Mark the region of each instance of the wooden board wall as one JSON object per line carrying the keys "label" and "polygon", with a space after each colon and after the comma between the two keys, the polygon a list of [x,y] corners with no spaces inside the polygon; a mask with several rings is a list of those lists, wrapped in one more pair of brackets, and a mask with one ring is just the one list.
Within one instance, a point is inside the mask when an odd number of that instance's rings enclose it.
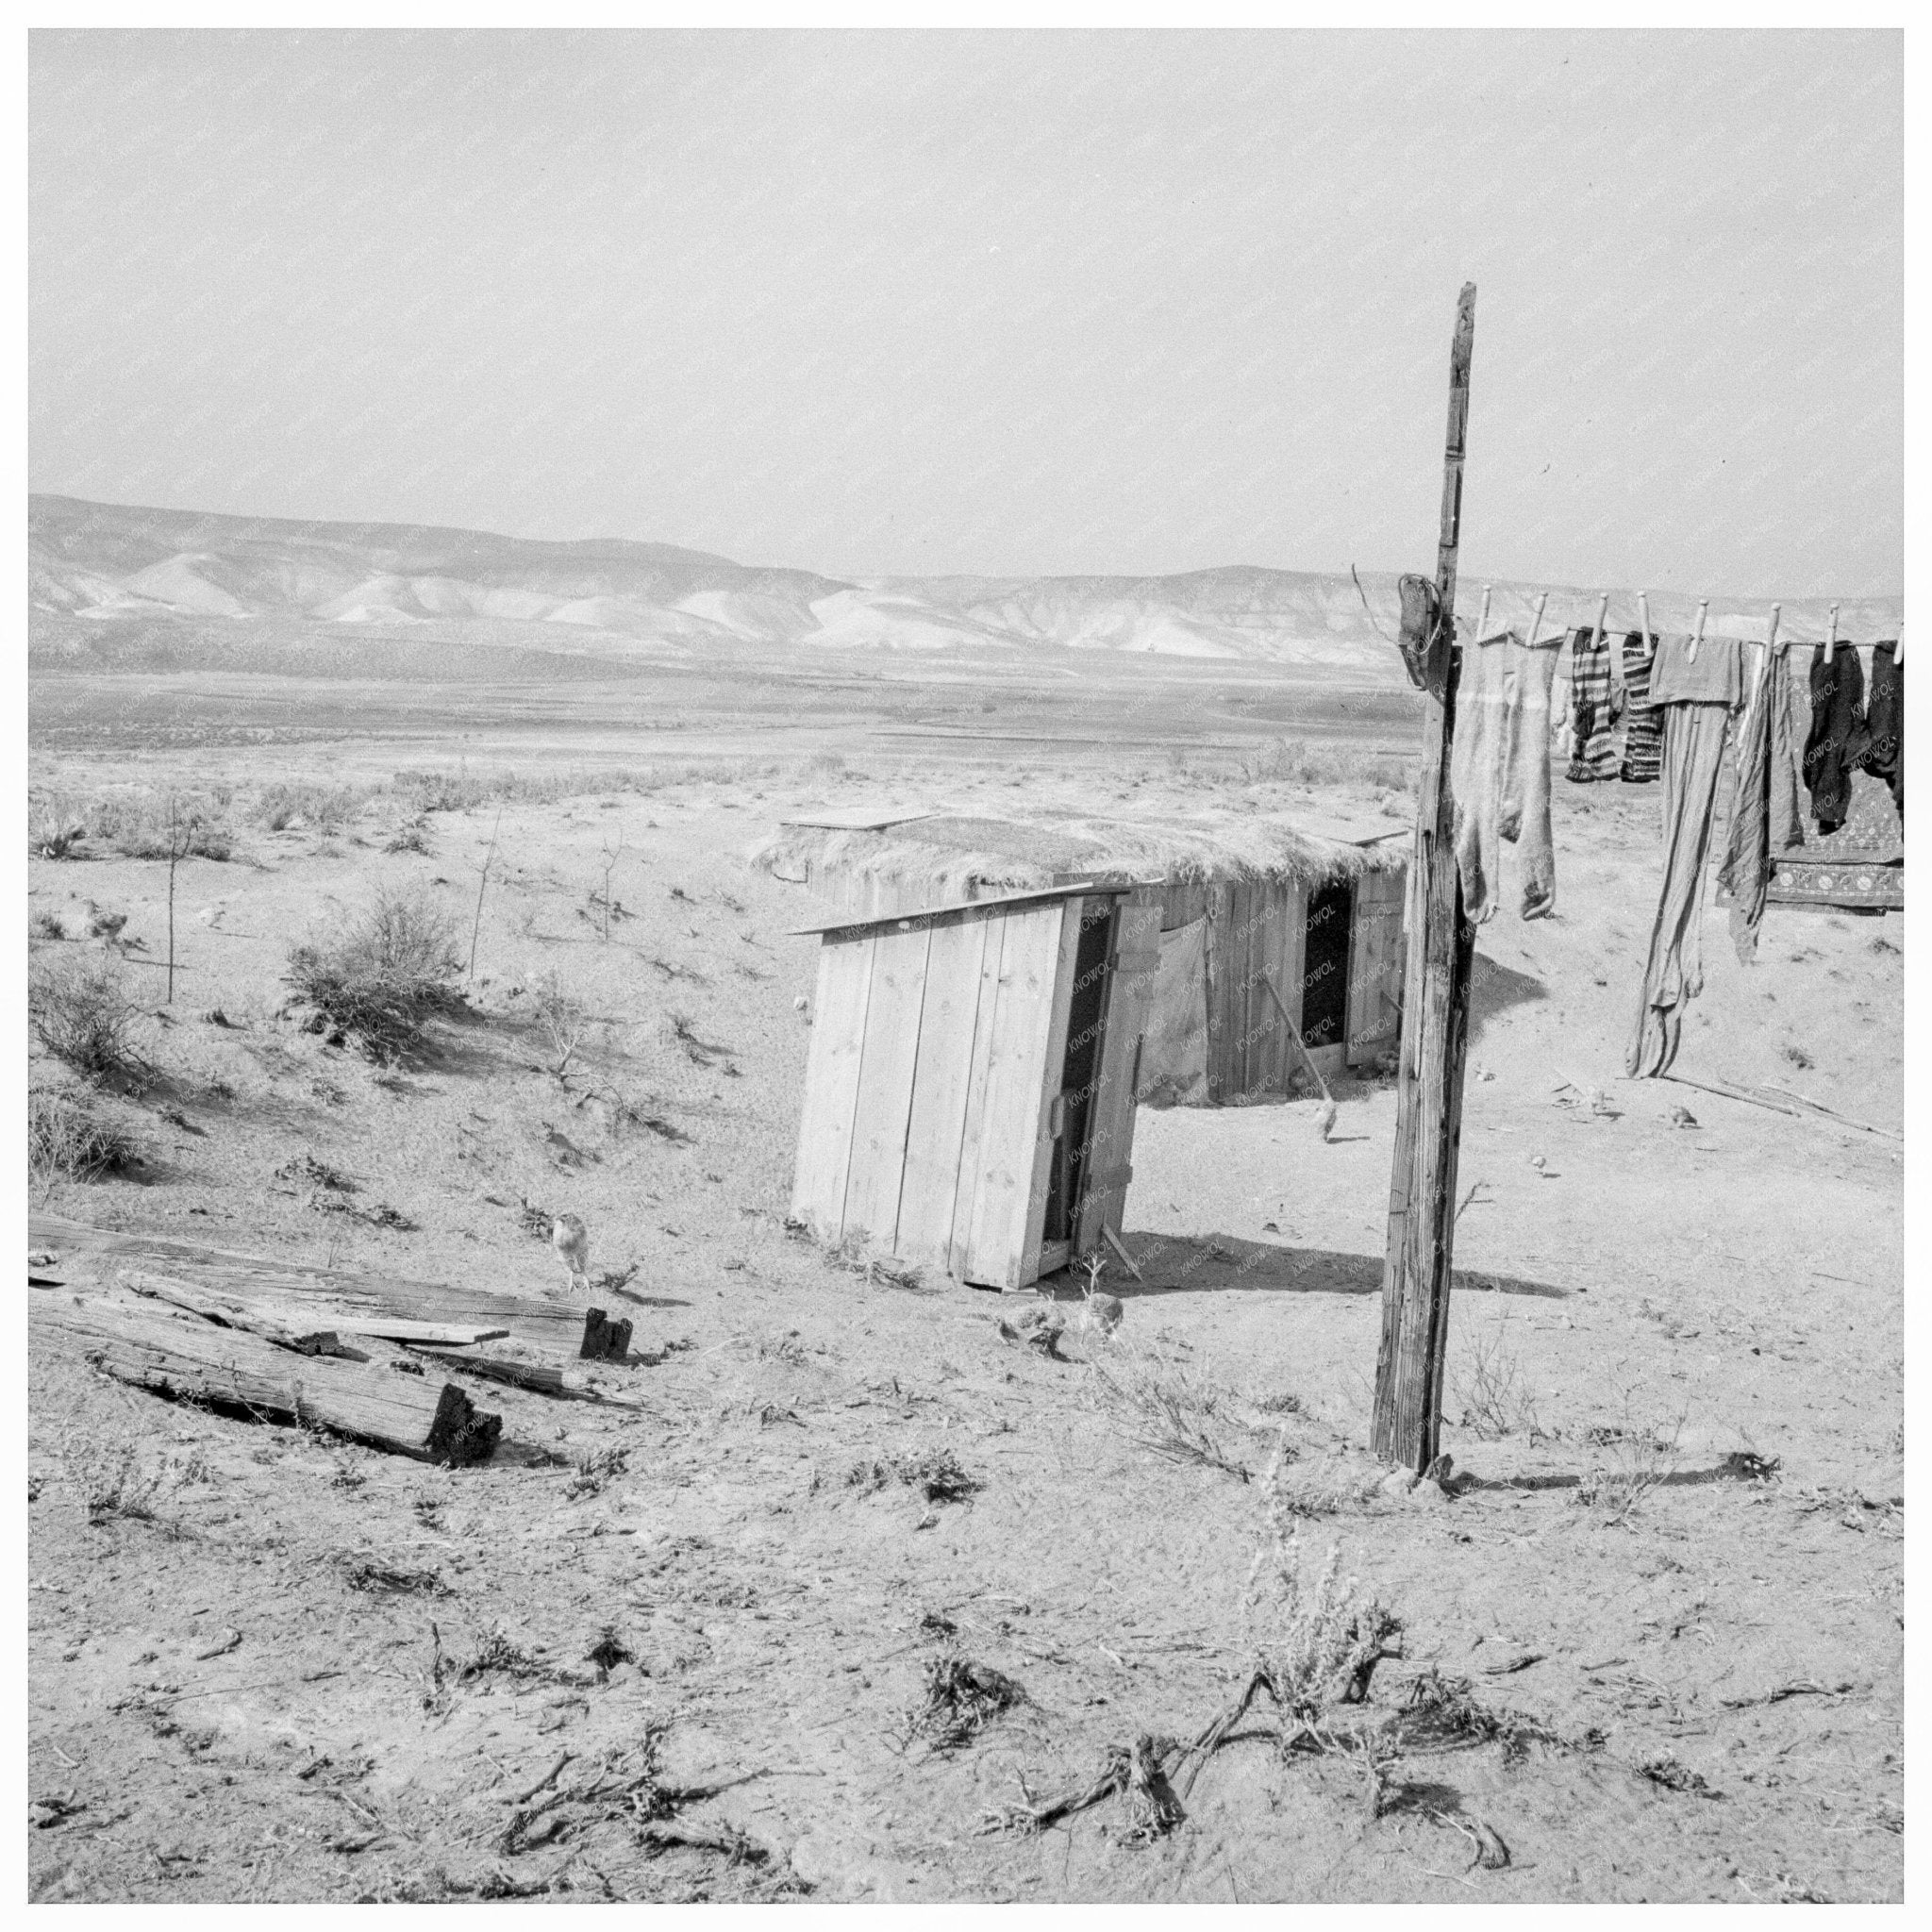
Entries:
{"label": "wooden board wall", "polygon": [[1403,933],[1407,870],[1364,874],[1355,882],[1346,1026],[1347,1065],[1373,1062],[1398,1039],[1404,958]]}
{"label": "wooden board wall", "polygon": [[842,1211],[842,1232],[890,1251],[896,1239],[924,999],[932,927],[922,923],[909,931],[883,929],[872,937],[871,980],[856,1097],[849,1168]]}
{"label": "wooden board wall", "polygon": [[1121,902],[1116,916],[1108,996],[1090,1130],[1086,1178],[1074,1241],[1076,1254],[1091,1253],[1102,1243],[1106,1228],[1120,1233],[1129,1182],[1142,1044],[1159,968],[1163,908],[1161,888],[1141,888]]}
{"label": "wooden board wall", "polygon": [[837,1241],[842,1233],[855,1111],[861,1069],[875,939],[871,936],[821,946],[817,993],[814,1006],[791,1212],[823,1241]]}

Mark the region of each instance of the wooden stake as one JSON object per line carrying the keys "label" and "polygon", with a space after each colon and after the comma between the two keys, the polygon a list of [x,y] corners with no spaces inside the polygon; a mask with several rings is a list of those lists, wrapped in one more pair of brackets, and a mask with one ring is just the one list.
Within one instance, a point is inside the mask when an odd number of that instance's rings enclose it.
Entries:
{"label": "wooden stake", "polygon": [[1407,943],[1394,1150],[1372,1444],[1386,1461],[1421,1471],[1438,1455],[1455,1215],[1455,1195],[1474,931],[1465,916],[1453,841],[1453,796],[1447,782],[1457,673],[1453,621],[1476,287],[1467,283],[1458,298],[1453,337],[1437,581],[1442,622],[1427,662],[1424,743],[1415,844],[1406,894]]}

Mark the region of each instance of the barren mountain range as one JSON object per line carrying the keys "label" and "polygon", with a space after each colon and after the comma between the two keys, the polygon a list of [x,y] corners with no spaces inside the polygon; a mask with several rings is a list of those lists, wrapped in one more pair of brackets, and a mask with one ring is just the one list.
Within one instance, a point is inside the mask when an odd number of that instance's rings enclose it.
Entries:
{"label": "barren mountain range", "polygon": [[[1235,565],[1164,576],[834,578],[797,569],[755,567],[672,545],[620,540],[544,541],[428,526],[291,521],[106,505],[53,494],[29,497],[30,636],[36,662],[247,669],[258,639],[263,669],[288,670],[309,648],[360,641],[356,659],[436,641],[606,658],[700,655],[736,645],[805,650],[1024,652],[1058,648],[1274,662],[1315,677],[1375,683],[1396,680],[1394,574],[1321,575]],[[1897,634],[1899,600],[1869,600],[1841,607],[1839,634],[1859,639]],[[1583,587],[1549,587],[1544,632],[1593,619],[1598,597]],[[1768,603],[1721,599],[1707,619],[1711,627],[1761,636]],[[1495,585],[1491,625],[1526,623],[1543,586]],[[1655,592],[1649,605],[1655,625],[1689,628],[1695,597]],[[1784,633],[1822,630],[1829,606],[1818,600],[1783,606]],[[1477,622],[1481,586],[1465,580],[1457,606],[1466,626]],[[1612,595],[1611,625],[1636,621],[1633,593]]]}

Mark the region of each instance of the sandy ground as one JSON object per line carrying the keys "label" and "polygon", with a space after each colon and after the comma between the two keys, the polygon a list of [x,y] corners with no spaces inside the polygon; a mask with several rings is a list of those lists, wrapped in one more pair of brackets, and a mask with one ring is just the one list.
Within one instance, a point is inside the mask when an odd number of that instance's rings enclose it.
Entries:
{"label": "sandy ground", "polygon": [[[288,941],[388,884],[424,883],[467,930],[494,808],[431,816],[426,853],[385,853],[395,811],[379,799],[340,835],[245,830],[234,861],[182,867],[178,992],[147,1041],[162,1080],[128,1110],[149,1159],[143,1176],[56,1188],[52,1212],[273,1256],[560,1294],[563,1272],[518,1220],[524,1201],[585,1218],[596,1270],[635,1266],[636,1411],[594,1410],[489,1387],[486,1405],[570,1464],[443,1472],[305,1434],[174,1407],[40,1355],[30,1364],[30,1888],[36,1899],[678,1898],[1274,1900],[1899,1899],[1902,1895],[1902,1173],[1897,1141],[1620,1074],[1655,890],[1655,793],[1557,784],[1558,917],[1485,927],[1465,1124],[1446,1446],[1475,1484],[1449,1502],[1363,1493],[1394,1095],[1350,1085],[1330,1143],[1307,1105],[1141,1114],[1126,1231],[1147,1281],[1104,1275],[1127,1309],[1117,1341],[1072,1341],[1057,1361],[1001,1337],[1017,1299],[898,1285],[839,1267],[785,1229],[814,970],[810,901],[741,861],[785,809],[937,782],[918,765],[867,782],[821,770],[507,806],[471,1008],[418,1070],[391,1075],[277,1018]],[[1175,1830],[1142,1843],[1114,1799],[1037,1837],[981,1828],[989,1813],[1084,1785],[1138,1733],[1192,1738],[1231,1700],[1253,1659],[1241,1605],[1277,1441],[1306,1560],[1339,1559],[1405,1626],[1373,1696],[1392,1707],[1431,1666],[1554,1741],[1464,1740],[1396,1763],[1373,1814],[1355,1761],[1276,1750],[1265,1707],[1205,1767]],[[1738,966],[1715,911],[1679,1071],[1694,1079],[1785,1084],[1884,1129],[1902,1125],[1900,921],[1773,910],[1757,965]],[[1163,1362],[1220,1396],[1219,1446],[1256,1480],[1141,1447],[1085,1357]],[[591,1774],[659,1728],[667,1778],[732,1785],[682,1816],[744,1832],[764,1857],[645,1844]],[[334,774],[380,762],[369,748],[42,756],[39,783]],[[165,868],[110,859],[32,863],[30,913],[92,900],[126,912],[132,974],[158,1000]],[[936,1752],[906,1727],[944,1644],[1019,1681],[1026,1698],[958,1751]],[[946,1449],[982,1487],[958,1503],[847,1480],[858,1464]],[[550,972],[597,1018],[563,1082],[545,1070],[532,991]],[[290,1165],[330,1162],[413,1229],[325,1212]],[[1009,786],[1066,783],[962,763],[943,774],[946,798],[993,810]],[[507,1841],[518,1796],[568,1751],[560,1803]],[[586,903],[621,832],[608,942]],[[402,1591],[355,1587],[369,1563],[434,1579]],[[1507,1844],[1506,1868],[1471,1863],[1475,1819]],[[438,1657],[498,1664],[438,1688]],[[116,1483],[143,1513],[87,1512]],[[589,1660],[608,1631],[627,1658]]]}

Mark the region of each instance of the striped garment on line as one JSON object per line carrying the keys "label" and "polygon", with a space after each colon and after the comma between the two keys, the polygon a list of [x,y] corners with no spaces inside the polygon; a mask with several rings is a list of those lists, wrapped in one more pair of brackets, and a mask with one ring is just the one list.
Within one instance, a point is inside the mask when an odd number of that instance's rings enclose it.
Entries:
{"label": "striped garment on line", "polygon": [[1656,640],[1635,630],[1625,635],[1623,643],[1623,661],[1625,688],[1625,742],[1621,776],[1625,783],[1654,783],[1659,778],[1661,757],[1661,720],[1649,703],[1650,679]]}
{"label": "striped garment on line", "polygon": [[1612,712],[1609,648],[1607,640],[1591,626],[1572,632],[1572,706],[1574,724],[1574,750],[1565,776],[1572,782],[1581,783],[1616,778],[1619,767]]}

